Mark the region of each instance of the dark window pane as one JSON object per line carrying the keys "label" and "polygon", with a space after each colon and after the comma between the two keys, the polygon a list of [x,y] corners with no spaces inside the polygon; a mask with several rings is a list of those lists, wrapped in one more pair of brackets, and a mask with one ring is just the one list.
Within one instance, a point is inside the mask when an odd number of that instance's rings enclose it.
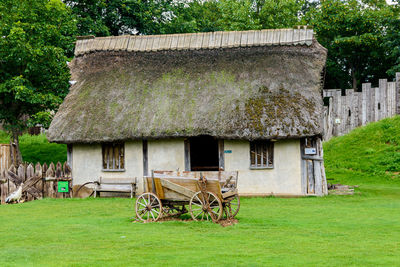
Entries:
{"label": "dark window pane", "polygon": [[251,142],[250,145],[250,152],[251,162],[251,166],[255,166],[256,162],[255,164],[255,146],[254,142]]}

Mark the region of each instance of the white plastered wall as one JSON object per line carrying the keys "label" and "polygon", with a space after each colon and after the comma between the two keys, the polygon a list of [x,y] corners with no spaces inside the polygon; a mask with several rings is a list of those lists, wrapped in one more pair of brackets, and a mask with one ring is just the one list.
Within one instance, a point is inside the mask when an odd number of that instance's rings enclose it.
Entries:
{"label": "white plastered wall", "polygon": [[224,150],[231,150],[233,153],[225,153],[225,171],[239,171],[238,190],[241,195],[267,195],[271,194],[276,195],[302,195],[301,188],[301,163],[300,140],[280,140],[274,143],[274,167],[271,169],[250,170],[250,146],[248,141],[225,140],[224,145]]}
{"label": "white plastered wall", "polygon": [[[239,178],[238,187],[240,195],[267,195],[271,194],[276,195],[302,195],[301,188],[301,165],[300,140],[280,140],[274,143],[274,168],[270,169],[254,170],[250,170],[250,146],[248,141],[238,140],[224,140],[224,150],[230,150],[233,152],[224,154],[226,171],[239,171]],[[101,145],[73,145],[73,170],[74,184],[82,184],[89,181],[96,181],[99,177],[112,178],[127,178],[138,177],[138,193],[143,192],[143,152],[142,141],[125,142],[125,172],[106,172],[102,171],[102,156]],[[148,172],[151,173],[151,170],[185,170],[184,147],[184,143],[183,139],[171,139],[167,140],[148,140]]]}
{"label": "white plastered wall", "polygon": [[170,139],[168,140],[154,140],[148,141],[148,170],[150,175],[151,170],[178,170],[183,171],[185,170],[184,147],[184,139]]}
{"label": "white plastered wall", "polygon": [[102,146],[99,144],[73,144],[73,166],[73,185],[99,180],[99,177],[110,178],[133,178],[137,177],[139,182],[142,180],[143,172],[142,141],[125,142],[125,171],[112,172],[102,171]]}

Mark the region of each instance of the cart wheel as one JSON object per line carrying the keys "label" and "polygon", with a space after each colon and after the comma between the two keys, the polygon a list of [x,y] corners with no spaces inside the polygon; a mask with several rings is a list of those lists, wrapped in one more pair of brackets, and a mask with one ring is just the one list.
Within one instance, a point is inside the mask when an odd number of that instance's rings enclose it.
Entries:
{"label": "cart wheel", "polygon": [[240,202],[239,195],[237,194],[235,195],[234,195],[232,199],[224,205],[224,211],[227,218],[234,218],[237,214],[240,208]]}
{"label": "cart wheel", "polygon": [[[207,209],[206,202],[201,191],[198,191],[191,199],[189,205],[189,210],[192,217],[195,221],[205,220],[212,221],[210,213]],[[223,211],[221,202],[216,195],[210,192],[205,192],[205,196],[208,200],[209,206],[210,204],[211,211],[214,217],[217,222],[222,217]]]}
{"label": "cart wheel", "polygon": [[136,216],[142,221],[147,222],[152,222],[156,221],[161,218],[162,214],[162,204],[160,200],[155,194],[151,193],[143,193],[137,198],[135,208],[136,212]]}

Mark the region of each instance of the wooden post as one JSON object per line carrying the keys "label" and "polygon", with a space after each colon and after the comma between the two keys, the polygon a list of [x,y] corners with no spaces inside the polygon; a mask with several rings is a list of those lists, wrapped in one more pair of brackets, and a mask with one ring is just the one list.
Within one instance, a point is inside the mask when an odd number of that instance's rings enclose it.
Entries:
{"label": "wooden post", "polygon": [[218,140],[218,145],[219,161],[219,171],[224,171],[225,167],[224,152],[224,141],[225,140],[222,139]]}
{"label": "wooden post", "polygon": [[389,103],[388,108],[388,116],[392,117],[392,116],[396,115],[396,104],[397,106],[396,99],[396,83],[394,82],[389,82],[388,85],[388,99]]}
{"label": "wooden post", "polygon": [[190,158],[190,143],[189,139],[185,139],[184,142],[184,149],[185,165],[185,171],[191,171]]}
{"label": "wooden post", "polygon": [[147,140],[143,140],[142,142],[143,156],[143,176],[148,176],[148,144]]}
{"label": "wooden post", "polygon": [[396,86],[396,114],[400,114],[400,72],[397,72],[396,75],[396,82],[395,80]]}
{"label": "wooden post", "polygon": [[10,167],[11,163],[11,149],[10,144],[0,144],[0,171],[5,170],[6,170]]}
{"label": "wooden post", "polygon": [[361,125],[365,125],[367,124],[368,116],[367,103],[368,99],[368,95],[367,88],[365,83],[363,83],[362,86],[362,94],[361,99],[362,97],[361,104],[362,102],[361,107]]}
{"label": "wooden post", "polygon": [[379,79],[380,100],[381,106],[381,110],[380,115],[381,113],[380,119],[382,119],[388,117],[387,112],[387,79]]}

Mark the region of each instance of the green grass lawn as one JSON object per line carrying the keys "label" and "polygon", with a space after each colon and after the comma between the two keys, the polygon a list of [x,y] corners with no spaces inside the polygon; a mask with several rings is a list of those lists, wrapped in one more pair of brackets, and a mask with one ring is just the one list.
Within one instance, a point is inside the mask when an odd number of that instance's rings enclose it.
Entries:
{"label": "green grass lawn", "polygon": [[14,265],[101,266],[117,265],[160,266],[263,266],[267,265],[296,266],[346,266],[350,265],[369,266],[383,265],[390,266],[399,265],[400,227],[400,186],[376,189],[362,189],[362,194],[358,196],[286,199],[272,198],[242,198],[242,207],[238,215],[239,224],[225,228],[208,222],[196,222],[172,221],[146,224],[129,222],[134,213],[133,200],[128,199],[42,200],[16,205],[0,206],[0,266]]}
{"label": "green grass lawn", "polygon": [[294,266],[400,266],[400,181],[398,173],[400,167],[397,160],[400,149],[400,118],[396,117],[358,129],[346,136],[333,139],[324,145],[327,175],[336,182],[359,185],[356,195],[297,198],[286,199],[278,198],[242,198],[241,209],[237,217],[239,221],[237,225],[225,227],[207,222],[171,221],[145,224],[131,222],[130,218],[134,215],[133,199],[47,199],[20,204],[0,206],[0,266],[50,265],[55,266],[149,266]]}
{"label": "green grass lawn", "polygon": [[[23,161],[35,163],[39,162],[42,164],[46,162],[48,164],[51,162],[57,163],[59,161],[62,163],[67,160],[67,150],[66,145],[63,144],[49,143],[45,135],[41,134],[36,136],[32,136],[28,134],[24,134],[19,138],[20,144],[20,148],[23,159]],[[10,139],[8,135],[4,131],[0,131],[0,143],[10,143]]]}

